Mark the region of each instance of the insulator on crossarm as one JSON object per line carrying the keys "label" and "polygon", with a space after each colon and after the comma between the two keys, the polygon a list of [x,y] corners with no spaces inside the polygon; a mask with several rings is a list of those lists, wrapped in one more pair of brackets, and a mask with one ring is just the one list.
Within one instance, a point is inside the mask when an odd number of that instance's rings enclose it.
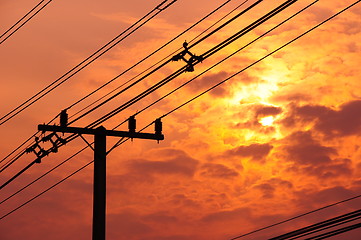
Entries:
{"label": "insulator on crossarm", "polygon": [[65,128],[66,126],[67,128],[68,122],[68,116],[66,108],[65,110],[62,110],[60,114],[60,126]]}
{"label": "insulator on crossarm", "polygon": [[161,135],[162,133],[162,122],[160,118],[159,118],[155,120],[155,134],[157,134]]}
{"label": "insulator on crossarm", "polygon": [[128,126],[129,132],[135,133],[136,129],[136,121],[135,116],[130,116],[128,120]]}

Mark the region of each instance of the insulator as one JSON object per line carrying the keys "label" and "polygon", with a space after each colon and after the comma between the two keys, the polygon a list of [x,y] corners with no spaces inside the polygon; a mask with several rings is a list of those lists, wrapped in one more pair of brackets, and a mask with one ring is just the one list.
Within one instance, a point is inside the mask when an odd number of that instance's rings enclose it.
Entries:
{"label": "insulator", "polygon": [[160,118],[159,118],[155,120],[155,133],[158,134],[162,134],[162,122]]}
{"label": "insulator", "polygon": [[133,132],[133,134],[136,130],[136,120],[134,116],[130,116],[128,120],[128,126],[129,132]]}
{"label": "insulator", "polygon": [[60,126],[62,127],[66,127],[68,124],[68,115],[66,111],[67,110],[62,110],[60,114]]}

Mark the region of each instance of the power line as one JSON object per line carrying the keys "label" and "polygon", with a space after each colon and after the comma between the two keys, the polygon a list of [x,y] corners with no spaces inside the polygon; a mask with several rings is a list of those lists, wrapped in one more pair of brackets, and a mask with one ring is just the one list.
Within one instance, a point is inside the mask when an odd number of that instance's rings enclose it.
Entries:
{"label": "power line", "polygon": [[82,152],[90,146],[88,145],[77,152],[68,158],[51,169],[34,180],[17,191],[11,195],[0,202],[0,205],[4,203],[24,190],[38,181],[52,172],[70,160],[81,153]]}
{"label": "power line", "polygon": [[344,12],[360,2],[361,0],[359,0],[340,11],[323,21],[305,32],[290,41],[261,58],[246,67],[239,71],[233,74],[224,80],[215,85],[199,94],[194,97],[186,102],[180,105],[176,108],[161,117],[162,118],[181,108],[186,105],[205,94],[236,76],[260,62],[289,45],[322,25],[327,22]]}
{"label": "power line", "polygon": [[349,231],[356,229],[361,227],[361,223],[357,223],[359,224],[356,224],[339,229],[329,232],[316,236],[315,236],[311,238],[305,239],[308,240],[319,240],[329,238],[336,235]]}
{"label": "power line", "polygon": [[[39,9],[36,12],[35,10],[46,0],[42,0],[34,7],[20,19],[6,31],[0,36],[0,39],[7,35],[3,40],[0,40],[0,45],[3,43],[15,33],[28,22],[42,10],[51,2],[54,0],[50,0],[46,3]],[[31,16],[22,23],[20,22],[22,21],[30,15],[30,14],[35,11]],[[21,24],[17,27],[15,27],[19,24]]]}
{"label": "power line", "polygon": [[[4,164],[0,167],[1,168],[0,173],[10,166],[26,153],[25,149],[24,151],[23,149],[22,151],[18,153]],[[19,146],[10,153],[0,161],[0,163],[1,163],[11,156],[14,153],[21,148],[33,138],[41,131],[38,131],[35,133],[30,137],[26,140]],[[46,124],[48,124],[52,123],[59,115],[59,114],[56,116],[51,120]],[[33,140],[28,146],[28,147],[35,143],[34,142]]]}
{"label": "power line", "polygon": [[[269,33],[273,31],[285,23],[292,19],[312,6],[316,3],[320,1],[319,0],[315,0],[315,1],[309,4],[297,12],[286,19],[269,30],[265,32],[250,42],[229,55],[210,67],[205,70],[191,79],[187,81],[171,91],[164,95],[160,98],[142,109],[137,111],[133,116],[135,116],[143,112],[154,105],[182,88],[197,79],[204,74],[217,66],[230,58],[244,49],[263,37]],[[119,140],[109,151],[109,152],[115,148],[119,144],[120,144],[121,140]],[[127,121],[123,121],[123,122],[116,126],[117,127],[118,127],[126,122]]]}
{"label": "power line", "polygon": [[[231,1],[232,0],[228,0],[191,26],[159,48],[144,58],[134,65],[104,84],[68,107],[67,109],[69,109],[77,104],[81,102],[101,89],[117,79],[150,57],[162,49],[181,36],[213,14]],[[129,80],[119,86],[101,97],[95,101],[73,114],[70,118],[71,118],[87,109],[124,86],[135,79],[148,71],[175,54],[182,49],[181,47],[149,67],[145,70],[133,77]],[[191,40],[188,42],[190,43],[192,42],[211,28],[217,24],[236,10],[250,0],[246,0],[240,4],[235,8],[220,19],[218,20]]]}
{"label": "power line", "polygon": [[[228,0],[220,6],[214,10],[209,14],[204,17],[195,24],[192,25],[192,27],[188,28],[186,31],[193,27],[197,24],[205,19],[216,11],[218,10],[230,1],[231,0]],[[223,17],[215,23],[211,25],[213,26],[220,21],[237,9],[246,3],[249,0],[246,0],[235,8],[230,12]],[[194,39],[196,38],[205,32],[204,30],[201,34],[197,35]],[[22,154],[21,155],[11,162],[12,163],[19,158]],[[6,166],[0,171],[2,171],[7,167],[10,165]],[[178,37],[184,33],[184,32],[176,36]],[[33,183],[35,182],[32,182],[32,183],[26,186],[27,187]],[[207,31],[209,29],[208,27]],[[68,110],[70,108],[69,106]],[[18,150],[20,148],[19,146]],[[47,175],[49,173],[48,171]],[[22,188],[21,192],[23,190]],[[24,153],[23,151],[22,153]],[[0,203],[1,205],[1,201]]]}
{"label": "power line", "polygon": [[4,219],[4,218],[21,208],[34,200],[50,190],[63,182],[71,177],[85,168],[94,162],[94,160],[93,160],[76,171],[69,175],[65,178],[64,178],[60,181],[43,191],[27,201],[11,211],[4,215],[0,217],[0,220]]}
{"label": "power line", "polygon": [[[65,109],[69,109],[81,102],[101,89],[112,82],[132,69],[156,53],[165,47],[188,31],[193,28],[200,23],[219,10],[227,4],[233,0],[228,0],[222,4],[208,14],[204,17],[182,32],[162,46],[146,57],[141,60],[137,63],[123,72],[112,79],[95,90],[82,98]],[[130,82],[136,78],[159,63],[159,62],[152,66],[136,76],[126,82],[119,87],[113,90],[109,93],[89,105],[76,113],[73,116],[79,113],[102,99],[117,90],[121,87]],[[203,31],[190,41],[191,42],[198,37],[204,33],[216,24],[249,1],[250,0],[246,0],[240,4],[230,12],[210,26],[210,27]],[[25,153],[23,150],[21,153],[9,160],[6,164],[2,166],[0,172],[1,172],[11,165]],[[1,160],[0,163],[2,162],[23,146],[37,134],[40,132],[38,131],[26,141]],[[59,115],[55,116],[48,124],[57,118]],[[179,49],[177,51],[173,52],[174,55]],[[171,53],[168,57],[172,55]],[[161,60],[162,62],[165,58]]]}
{"label": "power line", "polygon": [[[200,54],[201,59],[197,59],[192,63],[192,67],[206,59],[230,44],[239,38],[273,17],[277,14],[285,9],[298,0],[288,0],[262,17],[257,20],[222,42],[214,47],[212,49],[201,55]],[[148,95],[166,84],[187,70],[190,64],[184,66],[154,85],[135,97],[118,107],[89,125],[88,127],[93,127],[99,124],[104,122]],[[169,62],[173,59],[169,59],[168,61],[164,63],[156,69],[139,79],[124,89],[110,97],[106,100],[89,110],[69,123],[69,124],[73,123],[95,110],[116,97],[128,89],[141,81],[149,75]],[[259,4],[262,0],[260,0],[254,4],[241,12],[243,14],[253,8],[255,4]]]}
{"label": "power line", "polygon": [[[153,52],[138,62],[109,81],[99,87],[85,96],[74,103],[67,108],[68,109],[69,109],[81,102],[100,90],[114,81],[140,64],[161,50],[180,37],[203,21],[223,7],[227,4],[233,0],[228,0],[219,6],[211,12],[201,19],[173,38]],[[127,83],[134,79],[133,77],[132,79],[128,81],[121,85],[122,86]],[[135,78],[139,76],[139,74],[135,77]],[[244,3],[248,1],[248,0],[244,2]],[[140,73],[141,74],[145,72]]]}
{"label": "power line", "polygon": [[[279,51],[292,43],[302,37],[314,30],[320,26],[334,18],[357,4],[361,1],[359,0],[340,11],[318,24],[295,38],[273,51],[240,71],[238,73],[242,72],[259,62]],[[340,201],[302,214],[288,219],[259,229],[253,231],[230,239],[231,240],[239,239],[239,238],[250,235],[263,230],[285,223],[290,221],[324,209],[343,203],[359,198],[361,195],[356,196]],[[170,111],[166,114],[165,114],[160,118],[163,118],[203,95],[211,90],[227,81],[233,77],[238,74],[234,74],[221,82],[217,84],[205,91]],[[56,184],[39,194],[30,200],[21,205],[17,208],[6,214],[2,217],[0,219],[2,219],[18,209],[24,206],[36,198],[67,179],[73,175],[80,171],[92,163],[92,161],[76,171]]]}
{"label": "power line", "polygon": [[[265,20],[266,19],[268,19],[274,16],[279,11],[271,11],[270,14],[266,14],[265,16],[261,18],[262,21],[258,20],[256,22],[260,23]],[[23,172],[22,170],[20,174],[18,174],[10,180],[8,181],[0,187],[0,189],[2,188],[12,181]],[[275,9],[279,9],[278,10],[283,8],[283,9],[287,7],[287,4],[281,4],[280,7],[279,7]],[[69,140],[69,138],[75,138],[75,134],[71,136],[67,139],[67,143]],[[255,24],[251,24],[250,26],[255,26],[253,27],[259,26]],[[249,32],[250,28],[251,27],[248,27],[244,29],[247,29]],[[35,161],[30,164],[32,165],[38,160],[33,160]],[[286,1],[289,3],[293,2],[295,1]],[[185,67],[184,67],[179,70],[182,70],[182,72]]]}
{"label": "power line", "polygon": [[[325,230],[331,228],[347,223],[360,219],[361,214],[361,210],[357,210],[352,212],[335,217],[306,227],[275,237],[268,239],[271,240],[287,240],[287,239],[291,240],[296,239]],[[317,236],[314,236],[310,239],[314,239],[318,237]],[[318,236],[325,235],[323,234],[322,234]]]}
{"label": "power line", "polygon": [[[204,58],[207,58],[218,51],[237,39],[274,16],[278,13],[282,11],[298,0],[288,0],[265,15],[241,30],[215,47],[211,49],[213,51],[207,51],[207,56]],[[161,81],[142,93],[123,104],[109,113],[105,115],[91,124],[86,127],[92,128],[102,123],[130,106],[141,99],[153,92],[173,79],[177,76],[184,72],[187,67],[186,65],[180,69]],[[0,190],[14,180],[24,172],[24,170],[22,170],[9,180],[0,186]],[[36,159],[25,168],[27,169],[35,163],[39,162],[39,158]],[[72,138],[72,139],[76,138],[76,133],[67,138]],[[44,153],[44,156],[48,155],[52,150],[49,150]],[[76,121],[79,117],[76,119],[69,123],[70,124]],[[247,11],[252,8],[247,8]],[[217,46],[222,46],[222,48],[218,47]],[[133,85],[137,83],[136,81]],[[230,76],[232,77],[236,75]],[[65,141],[68,142],[69,140]]]}
{"label": "power line", "polygon": [[[133,24],[105,45],[67,72],[47,86],[43,89],[21,104],[2,117],[0,119],[0,125],[5,123],[29,107],[36,102],[68,80],[83,69],[89,65],[129,36],[148,22],[178,0],[174,0],[167,5],[162,8],[161,7],[169,0],[165,0],[155,8],[149,12],[135,23]],[[140,24],[139,26],[135,27],[139,22]],[[126,35],[123,38],[122,35]],[[133,27],[134,29],[130,31]],[[128,33],[126,32],[131,31]]]}
{"label": "power line", "polygon": [[[6,122],[17,115],[28,107],[36,102],[41,98],[72,77],[108,51],[127,37],[141,27],[175,2],[178,0],[174,0],[167,5],[161,8],[168,0],[164,0],[164,1],[144,16],[113,39],[101,48],[88,57],[80,63],[64,74],[59,78],[42,90],[10,112],[4,116],[0,118],[0,126]],[[14,157],[13,160],[10,160],[8,165],[2,167],[2,171],[8,167],[24,154],[23,151],[18,157]],[[148,17],[150,16],[147,20],[120,39],[119,38],[132,28],[142,21]],[[24,145],[29,139],[8,155],[0,161],[0,163],[7,159],[8,157]],[[151,16],[150,15],[154,12],[158,10],[159,11]],[[56,83],[65,77],[67,77],[57,84]],[[80,66],[85,63],[85,65],[81,67]],[[38,133],[37,131],[32,137]],[[90,59],[95,56],[96,58]],[[86,62],[89,60],[91,60],[87,63]],[[99,52],[100,54],[96,56]],[[74,72],[72,71],[77,70]],[[72,73],[71,75],[68,74]],[[69,75],[68,77],[65,76]],[[18,111],[15,113],[13,112]]]}

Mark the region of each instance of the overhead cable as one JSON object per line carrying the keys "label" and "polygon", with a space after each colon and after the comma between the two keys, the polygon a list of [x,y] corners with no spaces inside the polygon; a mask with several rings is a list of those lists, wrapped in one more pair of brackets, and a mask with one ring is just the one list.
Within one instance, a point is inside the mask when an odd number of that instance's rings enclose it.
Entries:
{"label": "overhead cable", "polygon": [[[40,91],[18,106],[0,118],[0,125],[2,125],[23,111],[55,89],[64,83],[79,72],[110,50],[129,36],[163,11],[178,0],[174,0],[166,5],[167,6],[161,7],[169,0],[164,0],[163,2],[125,30],[114,38],[109,42],[84,60]],[[139,26],[136,25],[139,24]]]}
{"label": "overhead cable", "polygon": [[[306,236],[321,231],[353,221],[360,219],[361,215],[361,210],[357,210],[326,220],[297,230],[275,237],[268,239],[271,240],[291,240]],[[311,239],[315,239],[313,236]]]}
{"label": "overhead cable", "polygon": [[[229,240],[239,239],[239,238],[250,235],[263,230],[285,223],[290,221],[310,214],[342,203],[344,203],[361,197],[361,194],[353,197],[337,202],[331,204],[296,216],[280,222],[267,226],[239,236],[233,238]],[[360,2],[361,0],[358,0],[352,4],[320,23],[315,26],[302,34],[273,51],[265,57],[261,58],[257,63],[262,60],[280,50],[302,37],[332,19]],[[87,164],[59,182],[41,193],[29,200],[15,209],[4,215],[0,219],[2,219],[7,216],[24,206],[35,199],[51,189],[62,182],[69,178],[89,165],[94,162],[92,161]],[[202,95],[198,95],[198,97],[192,99],[163,115],[162,117],[164,117],[179,109]],[[216,84],[215,87],[220,85]],[[249,65],[253,66],[254,64]],[[224,83],[225,81],[220,82]]]}
{"label": "overhead cable", "polygon": [[[270,19],[280,12],[288,7],[292,4],[298,0],[288,0],[273,10],[251,24],[244,28],[221,43],[211,49],[212,51],[208,51],[204,54],[200,55],[202,59],[198,59],[193,62],[193,66],[197,64],[219,51],[231,43],[266,21]],[[187,70],[188,66],[184,66],[171,74],[159,82],[155,84],[135,97],[113,110],[88,126],[92,128],[93,127],[100,124],[132,105],[136,102],[163,86]],[[134,82],[130,85],[115,94],[96,106],[84,113],[80,116],[68,123],[71,124],[82,118],[93,111],[110,101],[128,89],[144,79],[150,74],[158,69],[154,69],[153,71]],[[173,60],[169,59],[165,64]]]}
{"label": "overhead cable", "polygon": [[[86,99],[112,82],[138,65],[159,51],[191,29],[200,23],[219,10],[227,4],[233,0],[228,0],[222,4],[215,9],[204,17],[198,21],[171,40],[137,63],[123,72],[85,96],[65,109],[69,109]],[[146,72],[158,64],[167,58],[164,58],[158,62],[139,74],[124,83],[120,86],[114,89],[110,92],[80,110],[71,116],[69,117],[71,118],[90,107],[109,95],[114,92],[118,90],[126,84],[130,82],[142,74]],[[200,36],[222,20],[229,15],[249,1],[250,0],[246,0],[241,3],[235,8],[223,17],[218,20],[205,30],[203,31],[190,41],[191,42]],[[16,155],[6,163],[0,167],[0,172],[1,172],[11,165],[25,153],[25,150]],[[37,132],[33,135],[22,144],[10,153],[0,161],[0,164],[13,154],[39,133]],[[167,56],[167,57],[171,56],[176,53],[176,51]],[[51,122],[58,117],[57,115]],[[180,47],[177,51],[181,49]]]}
{"label": "overhead cable", "polygon": [[[87,128],[93,128],[116,115],[117,114],[140,100],[164,85],[182,73],[187,69],[187,66],[184,66],[164,79],[138,95],[115,109],[110,112],[87,126]],[[219,48],[206,56],[207,58],[221,49],[253,29],[258,26],[262,23],[271,18],[297,1],[298,0],[289,0],[279,6],[256,21],[240,31],[236,33],[237,37],[232,36],[228,39],[232,39],[232,41],[228,41],[226,40],[221,43],[222,48]],[[0,186],[0,190],[7,185],[23,173],[23,169],[20,172]],[[98,106],[89,111],[76,119],[69,123],[70,124],[76,121],[90,112],[94,110],[100,106],[99,104]],[[65,141],[69,143],[69,139],[74,139],[78,135],[73,134]],[[121,93],[142,79],[138,80],[117,94]],[[31,165],[32,165],[40,160],[36,159],[26,167],[26,169]],[[48,150],[44,155],[48,155],[52,150]],[[107,99],[103,104],[116,96],[115,94],[112,98]],[[193,63],[196,64],[200,62],[200,61]]]}
{"label": "overhead cable", "polygon": [[[47,2],[42,6],[40,5],[46,0],[42,0],[34,7],[27,13],[14,24],[6,31],[0,36],[0,45],[3,43],[15,33],[22,27],[27,23],[42,10],[51,2],[54,0],[50,0]],[[41,6],[37,11],[36,9],[40,6]]]}

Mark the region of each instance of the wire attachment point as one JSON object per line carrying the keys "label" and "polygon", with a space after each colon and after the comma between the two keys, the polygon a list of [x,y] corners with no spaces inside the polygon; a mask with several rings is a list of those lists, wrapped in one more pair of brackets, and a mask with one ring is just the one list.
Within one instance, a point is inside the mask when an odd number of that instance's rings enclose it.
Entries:
{"label": "wire attachment point", "polygon": [[35,142],[37,142],[25,150],[25,153],[35,152],[34,153],[37,157],[38,158],[34,161],[37,163],[41,163],[41,159],[46,156],[49,155],[49,152],[43,149],[39,144],[40,142],[38,137],[35,137]]}
{"label": "wire attachment point", "polygon": [[[180,53],[176,55],[171,58],[172,61],[177,61],[182,60],[187,63],[187,65],[185,69],[185,72],[193,72],[194,70],[194,64],[200,62],[201,62],[205,59],[201,56],[198,56],[190,52],[188,47],[188,43],[185,41],[183,44],[184,50]],[[184,56],[188,54],[190,56],[188,60]]]}

